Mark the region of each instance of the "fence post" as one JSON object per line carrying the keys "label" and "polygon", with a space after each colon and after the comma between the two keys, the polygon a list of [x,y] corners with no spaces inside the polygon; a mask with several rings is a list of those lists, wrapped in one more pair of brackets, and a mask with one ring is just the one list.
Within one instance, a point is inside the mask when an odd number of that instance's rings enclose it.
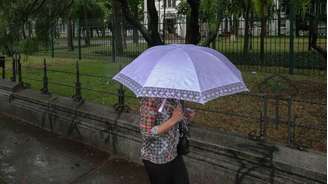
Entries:
{"label": "fence post", "polygon": [[2,79],[5,79],[5,56],[0,56],[0,67],[2,67]]}
{"label": "fence post", "polygon": [[54,58],[54,26],[56,25],[53,25],[50,29],[50,40],[51,44],[50,42],[51,50],[51,57]]}
{"label": "fence post", "polygon": [[72,97],[74,101],[79,102],[83,101],[83,99],[81,95],[81,85],[80,80],[79,67],[79,63],[77,59],[76,64],[76,75],[75,90],[74,88],[75,92],[74,95]]}
{"label": "fence post", "polygon": [[279,108],[280,110],[279,106],[280,104],[280,100],[279,96],[275,96],[275,128],[278,128],[280,121],[280,115]]}
{"label": "fence post", "polygon": [[19,53],[18,54],[18,61],[17,59],[18,65],[18,79],[19,85],[23,86],[22,75],[21,67],[21,63],[20,59],[21,57]]}
{"label": "fence post", "polygon": [[264,94],[262,97],[262,101],[263,109],[261,110],[260,131],[260,140],[264,141],[266,138],[266,130],[267,126],[266,128],[268,122],[266,121],[268,120],[267,113],[268,99],[267,95]]}
{"label": "fence post", "polygon": [[78,57],[80,61],[82,59],[81,54],[81,30],[80,21],[80,17],[78,20]]}
{"label": "fence post", "polygon": [[[130,109],[125,103],[125,92],[124,88],[122,84],[120,84],[120,86],[117,92],[118,100],[119,101],[115,104],[114,105],[114,109],[118,112],[129,112],[130,110]],[[120,69],[121,71],[122,67],[120,64]]]}
{"label": "fence post", "polygon": [[116,52],[115,37],[115,33],[114,35],[115,30],[113,29],[116,29],[114,25],[115,23],[115,16],[112,16],[112,21],[111,19],[112,23],[112,39],[111,37],[112,41],[111,43],[112,45],[112,62],[115,63],[116,61]]}
{"label": "fence post", "polygon": [[289,42],[289,74],[293,74],[294,72],[294,66],[295,62],[294,53],[294,25],[295,21],[294,6],[294,0],[290,0],[289,3],[289,22],[290,20]]}
{"label": "fence post", "polygon": [[292,98],[290,95],[288,98],[288,145],[292,145],[294,142],[293,137],[295,136],[292,133],[293,122],[292,119]]}
{"label": "fence post", "polygon": [[17,68],[17,63],[18,55],[17,51],[14,51],[12,57],[12,62],[13,60],[12,65],[12,71],[13,75],[11,79],[13,82],[16,82]]}
{"label": "fence post", "polygon": [[49,94],[48,85],[47,69],[46,59],[44,57],[43,69],[44,73],[43,71],[43,88],[40,90],[42,94]]}

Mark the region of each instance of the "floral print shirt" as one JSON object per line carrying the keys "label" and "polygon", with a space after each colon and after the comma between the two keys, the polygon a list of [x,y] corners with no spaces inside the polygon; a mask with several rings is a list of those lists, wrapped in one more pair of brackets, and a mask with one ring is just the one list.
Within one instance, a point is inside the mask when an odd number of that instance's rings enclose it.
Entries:
{"label": "floral print shirt", "polygon": [[[180,133],[179,132],[179,123],[175,124],[168,132],[161,134],[157,134],[157,130],[159,125],[164,122],[170,118],[174,109],[180,101],[176,100],[170,99],[167,100],[163,109],[160,113],[158,111],[164,98],[142,98],[140,102],[140,118],[139,125],[142,136],[143,143],[141,149],[141,155],[142,159],[150,161],[156,164],[163,164],[168,162],[174,159],[177,155],[177,147],[179,140]],[[190,118],[188,113],[185,113],[185,121],[183,121],[183,126],[187,126],[187,122]]]}

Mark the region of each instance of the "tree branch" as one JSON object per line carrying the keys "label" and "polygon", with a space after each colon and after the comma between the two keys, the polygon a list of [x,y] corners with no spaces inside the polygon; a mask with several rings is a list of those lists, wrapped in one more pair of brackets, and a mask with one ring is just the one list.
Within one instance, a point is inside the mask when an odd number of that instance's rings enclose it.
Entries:
{"label": "tree branch", "polygon": [[[27,10],[30,11],[30,14],[33,14],[41,8],[46,1],[47,0],[42,0],[38,6],[37,4],[38,0],[34,0],[34,3],[33,1],[32,7],[31,7]],[[33,10],[30,10],[31,9]]]}
{"label": "tree branch", "polygon": [[[140,31],[144,38],[147,42],[149,46],[159,45],[155,42],[157,41],[154,42],[153,38],[152,33],[147,30],[146,27],[139,22],[138,18],[132,15],[130,10],[129,8],[128,1],[126,0],[116,0],[119,1],[121,4],[122,10],[124,15],[126,19],[130,24],[134,26]],[[149,16],[151,16],[150,14]]]}
{"label": "tree branch", "polygon": [[219,31],[220,23],[219,21],[215,26],[215,28],[214,29],[209,31],[209,33],[207,37],[200,45],[208,47],[211,43],[212,42],[216,39],[218,31]]}

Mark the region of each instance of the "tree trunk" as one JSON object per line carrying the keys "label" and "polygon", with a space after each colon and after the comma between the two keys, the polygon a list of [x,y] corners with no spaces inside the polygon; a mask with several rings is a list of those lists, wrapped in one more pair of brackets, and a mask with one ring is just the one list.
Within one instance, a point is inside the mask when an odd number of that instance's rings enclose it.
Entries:
{"label": "tree trunk", "polygon": [[[136,44],[139,42],[139,38],[138,29],[134,26],[132,26],[133,33],[132,35],[133,43],[137,43]],[[131,8],[133,16],[137,19],[139,18],[138,9],[137,3],[133,3],[134,7]]]}
{"label": "tree trunk", "polygon": [[85,27],[84,32],[85,47],[86,46],[90,46],[90,31],[88,27]]}
{"label": "tree trunk", "polygon": [[23,39],[26,39],[25,24],[23,24],[22,29],[22,35]]}
{"label": "tree trunk", "polygon": [[229,17],[229,23],[228,21],[229,25],[229,33],[232,34],[233,32],[233,18],[231,17]]}
{"label": "tree trunk", "polygon": [[[77,36],[75,36],[75,30],[76,32],[75,28],[76,30],[75,21],[72,21],[72,39],[75,40],[73,39]],[[74,41],[73,40],[73,42],[74,42]],[[73,45],[74,45],[74,44],[73,43]]]}
{"label": "tree trunk", "polygon": [[67,21],[67,44],[68,50],[72,51],[74,50],[73,39],[73,34],[72,21],[70,17]]}
{"label": "tree trunk", "polygon": [[216,40],[217,34],[211,43],[212,47],[212,49],[216,50]]}
{"label": "tree trunk", "polygon": [[124,25],[122,27],[122,31],[123,45],[124,49],[127,49],[127,27],[125,22],[124,20]]}
{"label": "tree trunk", "polygon": [[101,28],[101,37],[105,38],[106,34],[106,27],[105,26]]}
{"label": "tree trunk", "polygon": [[85,46],[90,46],[90,40],[88,20],[87,14],[84,6],[82,6],[83,13],[84,15],[83,20],[84,18],[84,26],[83,24],[84,28],[84,34]]}
{"label": "tree trunk", "polygon": [[238,16],[233,16],[232,25],[232,40],[235,41],[236,41],[237,37],[238,37],[238,33],[239,21],[237,17]]}
{"label": "tree trunk", "polygon": [[244,56],[247,56],[249,48],[249,12],[250,8],[248,7],[247,6],[244,16],[245,22],[244,37],[244,43],[243,50]]}
{"label": "tree trunk", "polygon": [[185,42],[191,44],[198,44],[201,39],[201,37],[199,27],[199,23],[198,18],[199,20],[199,14],[200,0],[187,0],[188,3],[191,9],[190,15],[187,15],[187,26]]}
{"label": "tree trunk", "polygon": [[267,21],[266,17],[263,16],[261,19],[261,26],[260,41],[260,56],[262,63],[264,60],[264,49],[266,30],[266,21]]}
{"label": "tree trunk", "polygon": [[224,34],[227,34],[228,32],[228,18],[226,17],[224,21]]}
{"label": "tree trunk", "polygon": [[115,51],[117,55],[122,55],[123,53],[123,46],[122,29],[122,11],[121,5],[117,0],[113,0],[112,3],[112,7],[113,7],[112,11],[114,17],[116,17],[113,20],[113,25],[116,25],[112,28],[113,30],[113,36],[115,47]]}
{"label": "tree trunk", "polygon": [[142,35],[147,42],[149,47],[163,44],[163,43],[159,35],[158,28],[158,17],[156,8],[153,0],[147,0],[147,8],[149,21],[148,31],[145,26],[140,23],[139,18],[132,15],[129,9],[128,2],[127,0],[112,0],[115,1],[119,1],[121,4],[123,13],[128,22],[139,30]]}
{"label": "tree trunk", "polygon": [[237,38],[238,36],[239,22],[238,17],[236,16],[232,17],[234,18],[233,21],[233,33]]}
{"label": "tree trunk", "polygon": [[158,16],[155,5],[155,1],[153,0],[147,0],[147,4],[148,18],[149,19],[148,24],[150,35],[152,42],[149,46],[153,46],[157,45],[162,44],[162,41],[159,34],[158,27]]}
{"label": "tree trunk", "polygon": [[281,36],[281,13],[280,9],[277,10],[278,12],[277,16],[278,14],[278,36]]}
{"label": "tree trunk", "polygon": [[314,9],[313,10],[314,14],[311,20],[311,46],[312,48],[316,48],[317,43],[318,31],[318,18],[319,14],[318,13],[319,5],[318,1],[314,1],[313,4]]}
{"label": "tree trunk", "polygon": [[29,39],[32,39],[33,35],[32,22],[30,21],[28,21],[27,25],[28,23],[28,35]]}
{"label": "tree trunk", "polygon": [[133,43],[139,43],[139,36],[138,31],[134,26],[133,28]]}
{"label": "tree trunk", "polygon": [[254,15],[251,11],[251,14],[249,22],[250,26],[249,39],[250,40],[249,43],[249,50],[252,50],[253,48],[253,44],[252,39],[253,35],[252,30],[254,30]]}
{"label": "tree trunk", "polygon": [[298,37],[300,36],[299,32],[301,28],[301,24],[300,21],[303,21],[298,18],[297,17],[296,15],[295,28],[295,36]]}

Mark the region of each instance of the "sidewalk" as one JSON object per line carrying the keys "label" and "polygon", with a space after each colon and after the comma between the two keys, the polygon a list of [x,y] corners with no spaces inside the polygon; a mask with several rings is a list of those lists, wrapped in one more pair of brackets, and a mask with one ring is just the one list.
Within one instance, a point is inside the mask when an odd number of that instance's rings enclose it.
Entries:
{"label": "sidewalk", "polygon": [[112,157],[108,154],[78,143],[61,138],[55,135],[42,130],[20,122],[16,122],[0,115],[0,184],[26,184],[49,184],[47,183],[59,184],[145,184],[149,182],[143,167],[125,160]]}

